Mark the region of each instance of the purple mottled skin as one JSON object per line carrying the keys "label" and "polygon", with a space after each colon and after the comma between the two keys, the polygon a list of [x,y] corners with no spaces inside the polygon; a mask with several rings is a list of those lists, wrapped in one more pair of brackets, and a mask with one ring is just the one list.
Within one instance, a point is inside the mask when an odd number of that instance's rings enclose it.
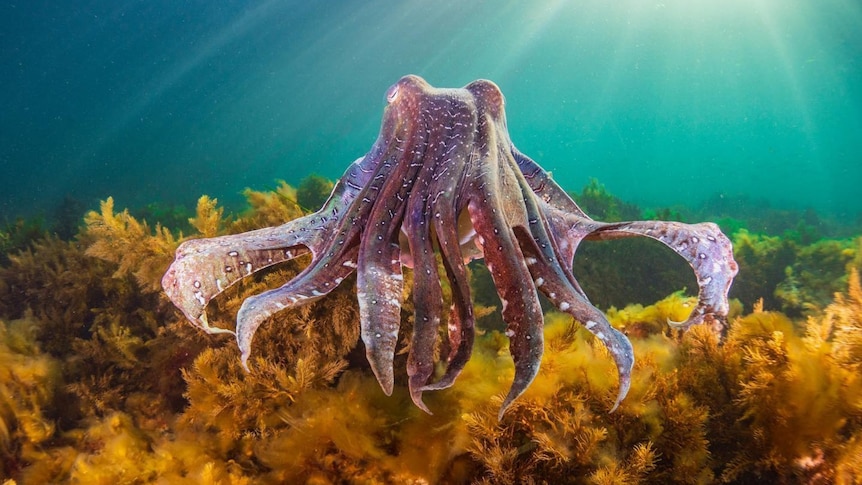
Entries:
{"label": "purple mottled skin", "polygon": [[[465,262],[483,256],[500,297],[515,368],[514,381],[500,411],[500,417],[537,375],[543,352],[543,317],[537,292],[541,292],[560,310],[569,313],[606,346],[619,369],[619,390],[613,411],[628,392],[634,358],[630,340],[611,326],[602,312],[592,305],[571,272],[574,255],[581,240],[645,236],[660,241],[688,261],[698,278],[699,302],[687,321],[673,324],[686,329],[693,324],[724,321],[728,310],[727,293],[737,270],[730,242],[716,225],[653,221],[607,223],[591,220],[540,166],[513,147],[506,126],[503,94],[493,82],[478,79],[461,89],[437,89],[413,75],[404,77],[388,89],[380,134],[369,152],[349,167],[320,211],[279,226],[236,235],[187,241],[178,248],[176,259],[162,280],[166,293],[192,323],[210,333],[231,331],[208,326],[205,310],[207,303],[229,286],[263,268],[311,251],[312,263],[283,286],[245,299],[237,317],[236,337],[246,366],[255,330],[273,314],[325,296],[356,270],[361,334],[373,372],[386,395],[394,390],[393,362],[398,336],[403,285],[402,266],[413,267],[415,322],[407,368],[410,395],[416,405],[427,412],[421,393],[451,386],[470,358],[474,336],[474,318]],[[452,287],[452,304],[448,321],[449,348],[444,375],[431,382],[443,301],[440,279],[445,276]],[[441,253],[445,275],[439,273],[435,252]]]}

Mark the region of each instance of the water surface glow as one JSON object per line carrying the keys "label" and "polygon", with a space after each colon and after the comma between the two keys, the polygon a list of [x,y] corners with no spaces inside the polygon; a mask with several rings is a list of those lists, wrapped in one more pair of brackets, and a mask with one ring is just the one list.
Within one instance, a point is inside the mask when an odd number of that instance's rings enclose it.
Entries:
{"label": "water surface glow", "polygon": [[5,176],[0,178],[0,209],[6,217],[49,210],[68,194],[90,203],[113,194],[123,206],[154,201],[192,203],[202,192],[235,202],[244,187],[267,188],[279,177],[294,183],[313,171],[334,178],[374,142],[385,89],[403,74],[417,73],[436,85],[461,86],[476,78],[494,79],[507,95],[510,131],[517,145],[549,169],[563,186],[576,191],[595,176],[613,192],[643,205],[692,204],[718,193],[764,196],[777,206],[809,207],[853,218],[862,208],[857,186],[862,177],[862,5],[848,0],[813,2],[773,0],[482,2],[439,1],[297,2],[171,2],[159,0],[60,5],[38,1],[0,6],[0,106],[0,158]]}

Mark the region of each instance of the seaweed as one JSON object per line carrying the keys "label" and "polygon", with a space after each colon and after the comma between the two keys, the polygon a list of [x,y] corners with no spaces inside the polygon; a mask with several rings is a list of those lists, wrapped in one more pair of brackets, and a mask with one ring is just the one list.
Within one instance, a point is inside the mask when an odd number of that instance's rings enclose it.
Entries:
{"label": "seaweed", "polygon": [[763,299],[765,308],[782,311],[793,318],[806,315],[829,304],[832,294],[846,288],[848,267],[858,267],[859,240],[846,239],[822,239],[807,245],[802,245],[792,239],[751,233],[743,229],[733,235],[734,256],[740,267],[739,276],[732,287],[731,296],[739,298],[750,309],[757,300]]}
{"label": "seaweed", "polygon": [[334,186],[333,182],[317,174],[310,174],[303,179],[297,188],[296,195],[296,199],[299,205],[307,210],[315,210],[323,205],[326,200],[329,196]]}
{"label": "seaweed", "polygon": [[590,178],[589,182],[582,190],[580,194],[571,194],[585,212],[595,219],[610,222],[615,222],[629,220],[635,220],[641,217],[641,209],[635,205],[628,203],[613,195],[596,178]]}
{"label": "seaweed", "polygon": [[35,337],[36,324],[29,314],[26,318],[6,323],[0,320],[0,476],[11,476],[21,471],[24,465],[35,456],[39,456],[39,449],[51,439],[57,430],[50,414],[50,406],[61,383],[60,362],[41,351]]}
{"label": "seaweed", "polygon": [[[729,339],[742,353],[742,362],[733,404],[743,413],[738,420],[749,430],[750,439],[738,450],[723,474],[724,480],[732,480],[745,475],[782,480],[808,480],[816,479],[849,483],[847,477],[859,475],[858,460],[847,454],[861,433],[859,399],[862,392],[857,370],[845,357],[855,352],[843,353],[843,349],[853,348],[855,336],[862,328],[860,317],[862,294],[858,287],[858,273],[851,274],[851,289],[847,297],[839,294],[823,315],[809,318],[803,334],[798,333],[789,319],[781,314],[770,312],[753,313],[740,320],[731,331]],[[856,467],[852,475],[838,470]]]}
{"label": "seaweed", "polygon": [[747,230],[742,230],[732,235],[734,251],[734,258],[739,266],[739,273],[732,286],[730,296],[740,299],[747,308],[751,308],[758,300],[763,299],[765,308],[776,309],[781,309],[781,304],[774,294],[774,290],[786,277],[785,269],[793,264],[796,252],[796,245],[792,242],[776,236],[770,236],[752,233]]}
{"label": "seaweed", "polygon": [[6,222],[0,229],[0,264],[8,264],[9,260],[8,255],[15,252],[29,248],[35,242],[45,237],[48,233],[45,227],[45,221],[40,217],[36,217],[27,219],[19,217],[13,222]]}
{"label": "seaweed", "polygon": [[249,209],[239,218],[231,224],[228,233],[234,234],[258,228],[279,225],[306,214],[297,201],[297,193],[295,189],[283,181],[279,181],[278,187],[273,191],[262,192],[246,189],[243,193],[249,205]]}
{"label": "seaweed", "polygon": [[829,304],[833,295],[847,287],[847,272],[856,254],[856,248],[853,240],[819,240],[811,244],[798,248],[793,264],[785,268],[785,278],[776,288],[774,293],[777,299],[781,301],[781,311],[790,316],[802,316]]}
{"label": "seaweed", "polygon": [[[404,368],[412,327],[410,271],[405,271],[405,298],[394,395],[384,396],[362,355],[353,280],[349,279],[325,299],[275,316],[258,331],[248,373],[241,368],[236,348],[226,335],[206,335],[191,327],[158,291],[158,281],[178,243],[188,237],[211,236],[276,225],[304,214],[297,191],[282,181],[273,191],[245,191],[249,209],[228,215],[215,198],[200,197],[194,216],[171,208],[153,225],[105,200],[70,242],[43,233],[10,253],[0,272],[0,477],[22,483],[475,483],[859,483],[862,469],[862,291],[859,280],[862,240],[815,239],[812,232],[773,236],[741,230],[734,237],[742,270],[725,338],[700,325],[681,335],[666,322],[684,320],[694,300],[666,264],[674,259],[651,247],[609,246],[575,268],[580,279],[611,280],[611,284],[586,290],[594,301],[606,298],[608,319],[632,339],[636,359],[631,390],[617,411],[609,413],[617,388],[616,369],[605,348],[568,316],[547,310],[542,368],[532,385],[500,422],[496,415],[514,371],[493,293],[483,282],[484,267],[470,265],[479,328],[472,357],[453,388],[425,394],[432,416],[410,405]],[[243,298],[290,280],[308,260],[300,258],[268,269],[228,289],[209,308],[210,323],[230,329]],[[594,181],[587,195],[608,205],[608,213],[631,214]],[[681,219],[685,214],[666,210],[662,216]]]}
{"label": "seaweed", "polygon": [[130,274],[134,276],[144,292],[161,292],[161,277],[172,260],[179,242],[169,229],[158,223],[152,231],[146,221],[139,221],[130,215],[128,209],[115,215],[113,198],[109,198],[101,203],[99,212],[91,211],[85,217],[86,228],[80,238],[87,247],[86,254],[116,264],[115,278]]}

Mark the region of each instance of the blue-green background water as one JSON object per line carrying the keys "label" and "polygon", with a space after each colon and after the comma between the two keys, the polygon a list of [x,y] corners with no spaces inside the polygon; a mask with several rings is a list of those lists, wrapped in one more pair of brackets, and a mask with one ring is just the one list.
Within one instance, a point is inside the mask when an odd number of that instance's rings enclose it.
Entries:
{"label": "blue-green background water", "polygon": [[519,148],[539,161],[568,190],[576,191],[595,176],[615,195],[645,206],[695,204],[717,193],[767,198],[775,207],[812,208],[842,218],[857,219],[862,209],[862,4],[858,0],[464,1],[105,1],[47,2],[33,0],[0,3],[0,220],[50,211],[68,195],[93,207],[96,200],[113,195],[120,207],[157,202],[192,204],[204,192],[228,203],[240,200],[243,187],[270,188],[277,178],[294,183],[312,172],[335,178],[374,143],[386,88],[407,72],[421,75],[435,86],[461,86],[478,77],[496,81],[506,94],[510,133]]}

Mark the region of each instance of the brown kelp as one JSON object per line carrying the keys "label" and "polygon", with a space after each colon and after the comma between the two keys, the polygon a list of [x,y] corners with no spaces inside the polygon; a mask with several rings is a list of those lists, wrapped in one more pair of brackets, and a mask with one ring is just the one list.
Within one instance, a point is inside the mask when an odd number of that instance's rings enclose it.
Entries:
{"label": "brown kelp", "polygon": [[[859,483],[862,469],[862,293],[859,282],[862,239],[785,244],[751,232],[733,237],[742,250],[734,256],[753,274],[772,263],[776,276],[745,285],[745,303],[731,306],[729,331],[723,339],[698,326],[681,336],[667,325],[690,312],[692,296],[678,290],[657,301],[606,308],[610,322],[632,340],[636,361],[629,396],[613,414],[606,413],[616,394],[615,365],[601,344],[562,313],[546,312],[544,366],[532,385],[499,422],[497,412],[514,371],[503,330],[485,327],[477,337],[474,356],[450,392],[427,395],[431,417],[413,407],[402,385],[389,397],[383,396],[358,347],[357,307],[348,286],[320,302],[279,316],[256,337],[261,348],[247,374],[238,364],[238,351],[221,336],[204,336],[182,321],[182,316],[153,289],[174,245],[186,237],[240,232],[302,214],[292,189],[284,183],[269,192],[248,191],[249,210],[228,216],[213,198],[201,198],[187,234],[145,223],[107,202],[90,214],[74,241],[42,236],[25,250],[13,252],[0,271],[0,475],[17,483],[282,483],[286,482],[449,483],[524,483],[545,481],[575,483]],[[218,298],[210,321],[229,328],[243,297],[301,271],[302,260],[276,267]],[[801,310],[787,313],[775,293],[787,277],[785,268],[793,268]],[[398,359],[406,360],[412,311],[404,310]]]}

